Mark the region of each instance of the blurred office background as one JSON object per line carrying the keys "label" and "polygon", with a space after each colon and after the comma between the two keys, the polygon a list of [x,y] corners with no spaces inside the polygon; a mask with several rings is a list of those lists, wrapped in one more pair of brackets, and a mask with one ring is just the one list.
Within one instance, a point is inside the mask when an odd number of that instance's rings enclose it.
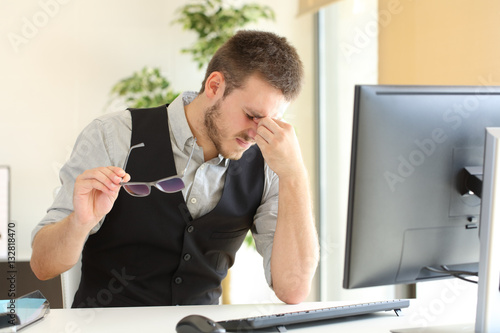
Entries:
{"label": "blurred office background", "polygon": [[[284,36],[296,47],[304,63],[307,82],[298,100],[290,106],[285,118],[295,126],[309,174],[315,201],[322,255],[310,300],[330,300],[375,297],[391,298],[400,292],[393,287],[348,291],[342,289],[343,261],[354,84],[499,84],[500,30],[497,23],[500,16],[500,2],[493,0],[359,0],[319,1],[323,6],[312,9],[312,0],[240,0],[232,3],[257,3],[272,7],[276,14],[276,21],[263,20],[246,28],[272,31]],[[10,217],[16,224],[16,253],[18,262],[28,262],[31,254],[30,240],[32,229],[43,216],[59,183],[58,171],[69,155],[77,135],[90,121],[106,112],[127,107],[119,103],[109,103],[109,92],[115,83],[146,66],[160,67],[176,91],[198,90],[204,74],[188,55],[180,52],[196,40],[196,35],[171,22],[178,16],[176,10],[188,1],[158,0],[105,0],[0,0],[0,7],[0,165],[9,165],[11,173]],[[271,302],[276,300],[265,284],[260,260],[252,249],[243,247],[232,270],[231,297],[233,303]],[[305,6],[301,13],[299,2]]]}

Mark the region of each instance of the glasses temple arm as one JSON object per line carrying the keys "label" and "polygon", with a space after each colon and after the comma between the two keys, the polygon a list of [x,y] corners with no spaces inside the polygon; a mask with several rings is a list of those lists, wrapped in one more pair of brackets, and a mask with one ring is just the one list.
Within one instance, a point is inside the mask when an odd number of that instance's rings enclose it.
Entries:
{"label": "glasses temple arm", "polygon": [[187,171],[188,167],[193,155],[195,146],[197,140],[195,137],[194,140],[192,147],[192,150],[189,157],[185,168],[182,173],[182,176],[184,176]]}
{"label": "glasses temple arm", "polygon": [[145,145],[144,143],[140,143],[133,146],[131,146],[126,157],[123,168],[121,169],[125,170],[128,162],[129,157],[133,149],[141,147],[144,147]]}

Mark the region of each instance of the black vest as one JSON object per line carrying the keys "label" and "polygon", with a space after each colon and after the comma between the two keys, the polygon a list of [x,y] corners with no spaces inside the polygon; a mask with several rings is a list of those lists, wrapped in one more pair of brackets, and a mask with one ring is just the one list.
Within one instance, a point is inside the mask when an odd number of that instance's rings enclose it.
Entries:
{"label": "black vest", "polygon": [[[135,306],[217,304],[221,293],[221,282],[234,262],[235,255],[253,222],[253,218],[262,198],[264,182],[264,161],[258,146],[253,146],[237,161],[231,161],[227,170],[222,197],[214,209],[206,215],[194,220],[188,210],[181,192],[165,194],[153,187],[148,197],[132,197],[122,189],[112,209],[98,232],[89,236],[82,253],[82,278],[72,307]],[[130,110],[132,117],[132,134],[131,145],[144,142],[146,147],[134,149],[130,156],[126,170],[134,181],[152,181],[178,174],[175,167],[169,133],[166,106],[156,108]]]}

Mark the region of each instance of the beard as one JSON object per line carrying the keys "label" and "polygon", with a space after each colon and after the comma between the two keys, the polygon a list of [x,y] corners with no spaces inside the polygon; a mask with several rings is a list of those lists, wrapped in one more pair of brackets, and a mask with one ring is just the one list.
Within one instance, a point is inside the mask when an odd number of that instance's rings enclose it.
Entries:
{"label": "beard", "polygon": [[[204,124],[207,136],[210,139],[220,155],[221,155],[225,158],[233,160],[239,160],[242,156],[246,149],[236,149],[232,150],[225,148],[222,142],[225,136],[226,131],[220,128],[218,124],[221,124],[221,113],[220,109],[221,103],[220,99],[216,104],[210,107],[205,110]],[[238,134],[235,138],[239,137],[247,141],[254,141],[245,133],[243,132]]]}

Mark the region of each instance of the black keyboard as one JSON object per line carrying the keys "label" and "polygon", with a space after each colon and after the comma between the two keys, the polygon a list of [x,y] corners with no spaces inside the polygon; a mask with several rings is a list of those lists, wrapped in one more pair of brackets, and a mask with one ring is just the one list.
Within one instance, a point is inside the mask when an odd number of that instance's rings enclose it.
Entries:
{"label": "black keyboard", "polygon": [[286,325],[300,324],[324,320],[346,317],[368,314],[381,311],[395,311],[398,316],[401,309],[409,306],[409,300],[392,300],[388,301],[383,301],[339,306],[309,310],[304,310],[300,311],[244,318],[218,322],[229,332],[250,331],[272,327],[277,327],[280,332],[279,328]]}

